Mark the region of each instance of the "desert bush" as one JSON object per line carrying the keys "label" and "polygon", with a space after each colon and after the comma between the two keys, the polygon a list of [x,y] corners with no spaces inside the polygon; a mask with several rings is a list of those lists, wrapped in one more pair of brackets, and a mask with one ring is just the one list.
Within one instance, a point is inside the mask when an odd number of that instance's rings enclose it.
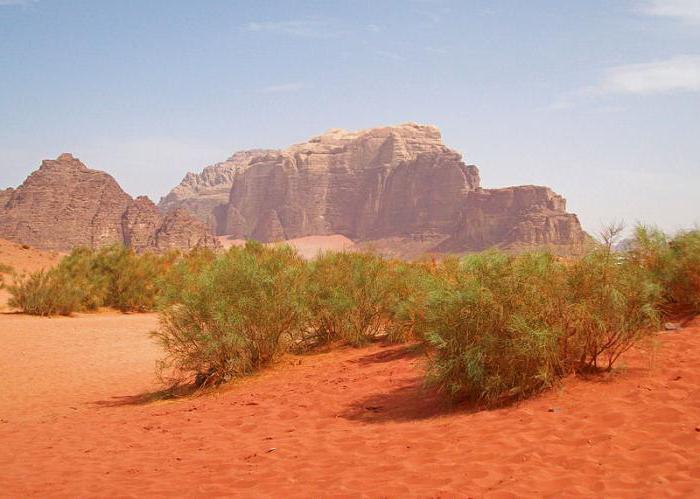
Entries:
{"label": "desert bush", "polygon": [[[411,264],[388,260],[371,253],[340,252],[324,254],[309,263],[308,306],[310,312],[305,341],[314,345],[340,340],[357,347],[380,337],[399,342],[408,335],[412,327],[412,322],[408,312],[402,307],[419,289],[411,286],[417,275],[417,267]],[[400,315],[406,319],[399,320]]]}
{"label": "desert bush", "polygon": [[12,307],[17,308],[28,314],[45,316],[56,315],[69,315],[81,309],[85,291],[72,281],[62,270],[53,269],[48,271],[41,271],[17,277],[14,283],[7,287],[11,295],[8,304]]}
{"label": "desert bush", "polygon": [[394,262],[392,269],[390,299],[387,304],[387,311],[386,338],[388,342],[397,343],[413,340],[424,341],[424,332],[422,328],[427,310],[430,291],[434,288],[439,266],[435,261],[417,262],[418,263]]}
{"label": "desert bush", "polygon": [[162,310],[160,327],[153,335],[164,348],[167,357],[159,364],[163,378],[182,380],[194,377],[199,384],[221,381],[248,374],[269,363],[293,344],[305,317],[304,294],[306,268],[302,259],[289,247],[266,248],[257,243],[248,243],[242,248],[233,248],[209,262],[203,262],[199,272],[179,275],[183,285],[177,301]]}
{"label": "desert bush", "polygon": [[423,328],[426,340],[433,350],[428,365],[427,382],[454,398],[465,398],[493,403],[505,399],[522,397],[551,385],[562,370],[559,352],[559,339],[562,333],[557,317],[562,303],[561,293],[565,282],[563,267],[549,254],[533,254],[513,256],[495,252],[467,256],[462,262],[448,259],[430,291]]}
{"label": "desert bush", "polygon": [[129,249],[117,246],[112,246],[96,250],[78,248],[62,259],[57,266],[47,271],[38,272],[21,278],[12,286],[7,287],[13,297],[12,304],[26,313],[43,315],[68,314],[79,311],[92,310],[103,306],[112,307],[124,312],[154,310],[160,291],[158,277],[164,274],[176,256],[150,254],[138,255]]}
{"label": "desert bush", "polygon": [[681,232],[670,243],[673,263],[673,279],[667,284],[669,291],[670,301],[680,309],[685,309],[693,313],[700,313],[700,230],[696,230]]}
{"label": "desert bush", "polygon": [[158,280],[159,292],[159,307],[164,308],[170,305],[182,302],[184,294],[193,292],[187,288],[195,282],[191,277],[200,273],[213,262],[217,255],[216,252],[208,248],[196,248],[188,253],[176,254],[172,260]]}
{"label": "desert bush", "polygon": [[160,255],[149,253],[138,255],[131,250],[120,246],[111,246],[99,250],[91,254],[87,263],[90,267],[88,274],[102,293],[102,305],[114,308],[124,312],[145,312],[155,309],[160,289],[159,284],[159,279],[165,272],[175,255]]}
{"label": "desert bush", "polygon": [[664,313],[672,315],[682,313],[700,313],[700,230],[685,231],[678,234],[672,239],[658,229],[652,227],[638,226],[635,231],[635,238],[628,257],[647,272],[663,290],[663,300],[661,307]]}
{"label": "desert bush", "polygon": [[566,313],[563,317],[565,321],[567,343],[566,362],[573,369],[605,367],[610,370],[619,356],[658,327],[659,321],[658,308],[661,302],[661,288],[650,273],[623,254],[616,253],[606,246],[602,246],[569,267],[569,294]]}
{"label": "desert bush", "polygon": [[493,252],[468,256],[461,261],[446,260],[436,274],[422,326],[426,341],[433,350],[428,366],[427,381],[453,397],[462,397],[492,403],[522,397],[552,385],[559,377],[568,373],[600,368],[610,369],[622,354],[657,328],[661,289],[650,272],[626,254],[613,252],[611,238],[579,260],[563,262],[546,253],[527,253],[516,256]]}

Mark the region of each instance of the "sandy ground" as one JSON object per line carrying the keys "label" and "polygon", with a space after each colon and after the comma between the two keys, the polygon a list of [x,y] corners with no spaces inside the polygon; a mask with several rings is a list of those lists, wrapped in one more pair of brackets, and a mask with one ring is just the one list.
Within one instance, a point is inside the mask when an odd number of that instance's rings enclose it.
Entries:
{"label": "sandy ground", "polygon": [[347,349],[304,357],[290,357],[262,374],[205,395],[169,401],[147,402],[142,394],[158,389],[152,366],[159,353],[147,336],[157,323],[154,315],[103,314],[54,319],[0,315],[0,495],[5,497],[36,496],[292,496],[449,497],[578,496],[621,497],[698,496],[700,492],[700,319],[679,332],[659,334],[657,349],[630,351],[615,374],[590,380],[568,379],[560,388],[514,406],[490,411],[475,411],[468,406],[448,407],[420,385],[422,356],[406,346]]}
{"label": "sandy ground", "polygon": [[18,273],[27,272],[32,272],[53,266],[58,262],[63,255],[60,253],[43,251],[32,247],[26,248],[19,244],[2,239],[0,239],[0,263],[9,265],[15,269]]}
{"label": "sandy ground", "polygon": [[[315,236],[310,236],[287,240],[275,243],[265,243],[268,245],[274,245],[287,244],[295,248],[300,255],[306,259],[312,259],[316,257],[321,253],[329,251],[349,251],[355,249],[355,243],[345,236],[336,234],[337,235]],[[239,239],[230,239],[229,236],[218,236],[218,238],[224,248],[227,249],[232,246],[241,246],[245,244],[245,240]]]}

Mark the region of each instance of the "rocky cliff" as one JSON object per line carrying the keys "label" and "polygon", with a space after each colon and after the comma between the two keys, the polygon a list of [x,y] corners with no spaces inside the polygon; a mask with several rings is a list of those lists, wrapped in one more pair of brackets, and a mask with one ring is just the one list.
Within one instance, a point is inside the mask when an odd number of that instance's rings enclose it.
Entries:
{"label": "rocky cliff", "polygon": [[256,149],[237,152],[225,161],[206,167],[200,174],[188,173],[181,182],[164,197],[160,201],[158,206],[163,213],[180,208],[184,208],[210,228],[214,233],[222,233],[223,216],[235,175],[247,168],[253,158],[273,152],[268,150],[260,149]]}
{"label": "rocky cliff", "polygon": [[254,157],[234,175],[228,203],[219,215],[219,232],[241,239],[251,238],[266,242],[315,235],[341,234],[355,241],[378,241],[390,239],[395,243],[419,241],[423,250],[459,252],[479,250],[494,246],[506,249],[542,245],[567,253],[579,251],[586,238],[575,215],[565,212],[565,200],[546,187],[524,186],[501,189],[481,189],[478,167],[465,164],[459,154],[442,144],[440,132],[436,127],[410,124],[353,132],[334,129],[306,143],[295,145],[283,151],[268,151]]}
{"label": "rocky cliff", "polygon": [[0,189],[0,210],[8,202],[14,191],[14,189],[12,188],[8,188],[6,189]]}
{"label": "rocky cliff", "polygon": [[63,251],[79,246],[96,247],[112,244],[125,244],[139,251],[176,248],[187,249],[197,245],[216,246],[218,242],[211,236],[205,226],[192,217],[183,214],[163,216],[148,198],[142,197],[135,200],[125,193],[114,179],[105,172],[90,169],[70,154],[62,154],[55,160],[47,160],[16,189],[3,191],[0,195],[0,237],[45,249]]}

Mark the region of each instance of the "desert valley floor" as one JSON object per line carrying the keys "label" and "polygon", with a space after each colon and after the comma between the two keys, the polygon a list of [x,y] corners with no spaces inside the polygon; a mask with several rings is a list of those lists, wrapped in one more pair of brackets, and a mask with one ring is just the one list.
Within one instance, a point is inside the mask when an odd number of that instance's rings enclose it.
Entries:
{"label": "desert valley floor", "polygon": [[696,319],[680,331],[657,334],[657,345],[629,352],[616,373],[588,380],[568,378],[559,388],[528,401],[496,410],[475,411],[468,406],[447,407],[422,387],[420,364],[424,357],[409,346],[375,346],[300,357],[288,357],[264,373],[199,396],[153,401],[149,394],[159,389],[153,366],[161,353],[148,336],[157,324],[157,316],[105,313],[48,319],[12,314],[0,314],[0,442],[0,496],[224,496],[456,496],[638,496],[643,489],[648,497],[697,495],[700,478],[700,320]]}

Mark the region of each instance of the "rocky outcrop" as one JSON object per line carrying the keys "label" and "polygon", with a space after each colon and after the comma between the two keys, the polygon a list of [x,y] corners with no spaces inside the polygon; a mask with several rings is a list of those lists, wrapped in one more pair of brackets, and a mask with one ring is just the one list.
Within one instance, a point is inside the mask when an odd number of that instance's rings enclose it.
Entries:
{"label": "rocky outcrop", "polygon": [[424,250],[458,252],[479,250],[495,246],[507,249],[542,244],[567,253],[582,247],[585,237],[577,217],[566,212],[564,199],[546,187],[526,186],[497,189],[481,189],[478,167],[465,164],[459,154],[442,144],[440,132],[436,127],[410,124],[353,132],[334,129],[306,143],[295,145],[283,151],[269,152],[255,156],[234,175],[228,203],[219,226],[221,232],[238,239],[255,239],[265,242],[315,235],[341,234],[355,241],[419,241]]}
{"label": "rocky outcrop", "polygon": [[9,200],[15,190],[12,188],[6,188],[8,189],[0,189],[0,209],[2,209]]}
{"label": "rocky outcrop", "polygon": [[[39,169],[32,173],[20,187],[11,191],[0,207],[0,237],[43,249],[64,251],[78,246],[97,247],[113,244],[125,244],[139,251],[167,249],[173,247],[187,249],[197,244],[215,246],[216,242],[209,233],[204,225],[190,217],[185,218],[181,213],[172,222],[172,217],[162,216],[155,205],[146,197],[132,199],[111,176],[104,172],[90,169],[70,154],[62,154],[55,160],[45,160]],[[175,241],[159,245],[159,234],[163,232],[170,234],[167,241]],[[173,234],[187,234],[187,237],[174,237]],[[177,242],[183,242],[182,246],[177,246]]]}
{"label": "rocky outcrop", "polygon": [[182,182],[161,199],[158,206],[163,213],[179,208],[184,208],[205,224],[215,233],[222,233],[223,220],[226,206],[235,175],[248,167],[252,159],[274,151],[258,149],[237,152],[225,161],[207,167],[199,174],[187,173]]}
{"label": "rocky outcrop", "polygon": [[176,209],[170,211],[164,216],[160,225],[155,233],[154,240],[154,246],[158,251],[175,250],[190,250],[197,247],[203,247],[216,248],[221,247],[218,239],[209,232],[205,225],[191,216],[190,213],[183,209]]}
{"label": "rocky outcrop", "polygon": [[162,223],[160,212],[154,203],[146,196],[138,196],[128,207],[122,218],[122,227],[124,235],[124,244],[139,252],[145,251],[156,247],[155,235]]}
{"label": "rocky outcrop", "polygon": [[472,251],[477,251],[493,247],[508,249],[516,249],[523,247],[543,246],[555,249],[559,247],[569,253],[575,253],[582,248],[587,236],[582,230],[577,216],[566,212],[566,200],[546,187],[529,185],[496,189],[480,189],[469,194],[463,207],[454,232],[450,237],[439,245],[435,250],[449,252],[460,251],[466,248]]}

